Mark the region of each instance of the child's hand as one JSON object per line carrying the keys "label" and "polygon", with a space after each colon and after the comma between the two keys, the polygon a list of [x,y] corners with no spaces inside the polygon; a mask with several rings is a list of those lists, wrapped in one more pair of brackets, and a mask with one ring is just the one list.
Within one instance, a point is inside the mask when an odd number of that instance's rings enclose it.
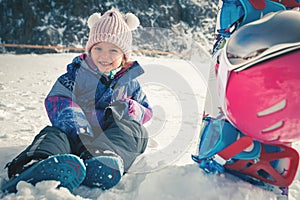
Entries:
{"label": "child's hand", "polygon": [[122,99],[124,100],[119,100],[112,102],[110,108],[114,109],[118,114],[118,118],[120,119],[122,118],[136,121],[140,123],[141,123],[143,114],[143,109],[142,109],[140,104],[134,100],[130,99]]}
{"label": "child's hand", "polygon": [[128,109],[128,115],[131,117],[137,116],[141,116],[142,115],[142,111],[141,106],[139,103],[134,100],[130,99],[128,99],[124,100],[127,102],[129,106]]}

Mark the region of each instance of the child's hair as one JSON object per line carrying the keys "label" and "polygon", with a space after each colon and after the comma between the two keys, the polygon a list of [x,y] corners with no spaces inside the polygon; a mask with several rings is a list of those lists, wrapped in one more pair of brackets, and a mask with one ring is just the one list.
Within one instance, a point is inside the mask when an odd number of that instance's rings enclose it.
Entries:
{"label": "child's hair", "polygon": [[90,29],[89,37],[86,46],[86,53],[90,53],[91,49],[96,43],[103,42],[107,42],[111,43],[115,45],[123,51],[126,60],[128,60],[130,56],[131,52],[132,39],[132,35],[131,31],[135,29],[139,26],[139,20],[134,14],[130,13],[123,15],[119,12],[113,8],[113,10],[106,11],[102,17],[100,13],[95,13],[90,16],[88,20],[88,25]]}

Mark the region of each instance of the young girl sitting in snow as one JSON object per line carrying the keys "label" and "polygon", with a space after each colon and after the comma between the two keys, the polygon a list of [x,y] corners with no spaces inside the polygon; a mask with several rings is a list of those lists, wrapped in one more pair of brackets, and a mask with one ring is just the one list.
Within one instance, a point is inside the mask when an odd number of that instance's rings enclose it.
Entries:
{"label": "young girl sitting in snow", "polygon": [[109,10],[102,16],[95,14],[91,15],[88,21],[90,31],[88,41],[86,45],[86,53],[75,58],[67,67],[67,72],[59,77],[45,100],[46,109],[52,125],[44,128],[29,146],[7,165],[9,181],[2,189],[8,191],[16,191],[16,184],[22,180],[33,184],[45,180],[55,180],[60,181],[61,185],[71,190],[81,184],[91,187],[98,187],[104,189],[108,189],[116,185],[120,180],[124,172],[128,170],[138,155],[144,152],[147,145],[147,132],[143,126],[153,115],[146,96],[143,92],[139,83],[136,78],[144,72],[141,66],[136,62],[129,62],[132,40],[131,30],[135,29],[139,24],[138,18],[130,13],[123,15],[115,10]]}

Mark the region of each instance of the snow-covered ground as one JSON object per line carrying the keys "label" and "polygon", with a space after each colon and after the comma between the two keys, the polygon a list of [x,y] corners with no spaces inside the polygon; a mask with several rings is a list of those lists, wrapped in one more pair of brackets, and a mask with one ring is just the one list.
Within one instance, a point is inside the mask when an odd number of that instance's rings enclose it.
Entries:
{"label": "snow-covered ground", "polygon": [[[0,192],[0,198],[5,199],[112,199],[120,200],[139,199],[189,200],[200,199],[210,200],[265,199],[276,199],[272,193],[263,190],[228,175],[206,175],[191,159],[191,154],[196,153],[198,136],[205,98],[207,73],[210,63],[209,56],[203,55],[188,61],[171,58],[136,57],[146,72],[140,79],[144,89],[154,109],[154,118],[146,125],[150,135],[150,140],[147,151],[137,160],[130,170],[116,187],[107,191],[102,191],[81,186],[71,193],[63,188],[55,189],[58,183],[54,181],[45,181],[33,186],[24,182],[19,183],[17,194],[4,194]],[[66,66],[76,54],[15,55],[3,54],[0,57],[0,174],[0,187],[7,179],[7,174],[3,166],[27,146],[41,129],[50,123],[47,117],[43,104],[44,99],[58,76],[65,72]],[[293,184],[290,188],[290,200],[300,199],[300,178],[299,171]],[[300,150],[300,143],[295,143],[294,147]]]}

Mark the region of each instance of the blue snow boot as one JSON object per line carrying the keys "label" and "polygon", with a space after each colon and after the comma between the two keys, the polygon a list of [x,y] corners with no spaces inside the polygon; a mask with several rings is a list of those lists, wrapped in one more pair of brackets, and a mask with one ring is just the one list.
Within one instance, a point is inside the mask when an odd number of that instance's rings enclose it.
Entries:
{"label": "blue snow boot", "polygon": [[84,160],[84,162],[86,166],[86,175],[85,179],[82,184],[89,187],[97,187],[103,189],[101,190],[106,190],[111,188],[118,184],[124,172],[124,166],[123,161],[121,157],[115,153],[110,151],[104,151],[97,155],[98,156],[87,158],[89,159]]}
{"label": "blue snow boot", "polygon": [[84,179],[86,174],[86,168],[82,160],[77,156],[69,154],[61,154],[59,155],[51,156],[44,160],[38,162],[17,176],[16,176],[10,180],[1,188],[3,192],[17,192],[16,185],[21,181],[25,181],[34,185],[39,182],[47,180],[52,180],[59,181],[61,184],[58,186],[66,187],[71,191],[80,185]]}

